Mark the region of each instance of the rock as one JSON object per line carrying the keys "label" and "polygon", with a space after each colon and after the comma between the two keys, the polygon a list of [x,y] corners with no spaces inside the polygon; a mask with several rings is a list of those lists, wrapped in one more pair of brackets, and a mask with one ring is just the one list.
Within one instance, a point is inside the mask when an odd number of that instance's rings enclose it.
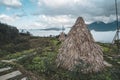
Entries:
{"label": "rock", "polygon": [[107,67],[112,67],[112,64],[108,63],[109,62],[104,61],[104,65]]}
{"label": "rock", "polygon": [[21,75],[23,74],[19,71],[13,71],[13,72],[0,76],[0,80],[7,80],[14,77]]}
{"label": "rock", "polygon": [[105,65],[104,66],[103,54],[102,50],[100,46],[96,44],[92,36],[85,23],[84,22],[83,18],[82,17],[78,17],[78,20],[77,18],[76,22],[68,34],[66,38],[62,44],[60,50],[59,48],[59,52],[57,56],[56,62],[58,67],[60,67],[68,70],[73,71],[76,69],[78,69],[82,72],[85,73],[96,72],[100,71],[105,68],[104,67]]}
{"label": "rock", "polygon": [[120,64],[120,62],[116,62],[119,64]]}
{"label": "rock", "polygon": [[6,67],[4,68],[0,68],[0,73],[11,69],[11,67]]}
{"label": "rock", "polygon": [[109,56],[106,58],[110,58],[108,59],[113,60],[113,58]]}

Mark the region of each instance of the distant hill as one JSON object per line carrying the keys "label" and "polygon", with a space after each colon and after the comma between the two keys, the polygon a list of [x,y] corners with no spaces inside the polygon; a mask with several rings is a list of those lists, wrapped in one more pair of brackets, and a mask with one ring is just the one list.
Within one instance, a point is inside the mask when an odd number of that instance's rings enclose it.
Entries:
{"label": "distant hill", "polygon": [[0,23],[0,45],[4,44],[5,42],[5,44],[8,43],[12,41],[17,37],[18,37],[19,33],[18,29],[15,27],[2,23]]}
{"label": "distant hill", "polygon": [[[101,31],[115,31],[117,26],[116,23],[118,22],[115,21],[110,23],[106,23],[102,22],[98,21],[100,22],[94,22],[88,25],[88,27],[90,30]],[[119,24],[120,26],[120,21]]]}
{"label": "distant hill", "polygon": [[[63,29],[59,28],[56,28],[55,27],[51,28],[41,29],[39,30],[51,31],[52,30],[57,31],[61,31]],[[64,28],[64,30],[65,30],[65,29]]]}
{"label": "distant hill", "polygon": [[[96,21],[98,22],[94,22],[90,24],[88,24],[88,28],[91,30],[100,31],[115,31],[117,27],[116,23],[118,23],[116,21],[108,23],[100,22],[102,21]],[[61,31],[61,28],[53,27],[53,28],[39,29],[40,30],[49,31],[53,30],[54,31]],[[120,27],[120,23],[119,21],[119,25]],[[70,28],[72,27],[68,27],[66,28]]]}
{"label": "distant hill", "polygon": [[32,36],[31,36],[29,32],[23,32],[19,33],[19,31],[16,27],[8,25],[9,24],[5,24],[0,22],[0,56],[5,56],[6,54],[13,53],[21,51],[30,49],[31,48],[30,45],[29,41]]}

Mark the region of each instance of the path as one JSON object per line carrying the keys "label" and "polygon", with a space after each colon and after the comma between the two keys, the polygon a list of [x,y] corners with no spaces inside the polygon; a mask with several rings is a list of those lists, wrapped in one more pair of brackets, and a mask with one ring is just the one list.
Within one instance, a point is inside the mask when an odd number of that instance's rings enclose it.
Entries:
{"label": "path", "polygon": [[[2,68],[0,69],[0,80],[27,80],[27,77],[24,76],[19,70],[12,70],[12,68],[11,67]],[[12,70],[12,71],[11,71]]]}
{"label": "path", "polygon": [[22,66],[14,62],[21,60],[19,59],[22,59],[26,57],[30,57],[37,54],[36,53],[36,52],[33,53],[28,55],[24,55],[16,59],[6,60],[1,60],[0,62],[3,63],[11,64],[16,66],[17,68],[18,69],[14,69],[13,67],[6,66],[2,68],[0,68],[0,80],[27,80],[28,78],[29,77],[25,75],[28,73],[29,75],[29,73],[33,75],[31,72],[27,72]]}

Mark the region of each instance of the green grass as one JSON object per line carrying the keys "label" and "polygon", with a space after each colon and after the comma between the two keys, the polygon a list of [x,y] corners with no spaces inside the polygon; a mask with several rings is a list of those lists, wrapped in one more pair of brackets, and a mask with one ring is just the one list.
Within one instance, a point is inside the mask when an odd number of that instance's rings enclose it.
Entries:
{"label": "green grass", "polygon": [[[51,39],[51,41],[50,41],[52,45],[52,46],[45,46],[43,50],[37,55],[31,58],[32,59],[23,63],[23,64],[25,68],[31,71],[37,75],[42,76],[43,80],[120,80],[119,73],[120,75],[120,67],[119,67],[120,65],[115,62],[119,61],[119,59],[115,59],[111,60],[109,59],[105,56],[104,58],[105,60],[113,65],[113,67],[109,68],[107,68],[101,72],[88,74],[83,74],[77,71],[69,71],[59,68],[58,69],[55,63],[56,57],[58,52],[59,46],[62,44],[60,43],[59,42],[59,41],[55,39]],[[110,55],[109,52],[109,48],[110,44],[99,43],[101,46],[103,50],[104,54],[105,55],[109,56]],[[56,49],[52,50],[51,50],[51,47],[53,47]],[[116,49],[113,49],[113,53],[114,51]]]}
{"label": "green grass", "polygon": [[116,51],[116,47],[112,48],[112,52],[110,54],[109,50],[110,52],[109,46],[110,48],[110,44],[106,43],[97,43],[102,47],[104,54],[104,58],[107,62],[112,64],[113,66],[110,68],[104,68],[106,69],[102,71],[97,73],[83,74],[77,71],[69,71],[59,68],[57,68],[56,62],[55,62],[61,42],[60,42],[55,38],[32,38],[31,42],[32,46],[36,48],[37,49],[24,50],[26,51],[19,52],[12,54],[7,55],[5,58],[6,59],[12,59],[17,58],[24,55],[30,54],[35,51],[36,53],[37,51],[37,55],[32,56],[28,57],[25,58],[18,61],[18,63],[24,66],[25,68],[26,69],[33,72],[35,74],[42,77],[43,79],[41,80],[120,80],[120,75],[119,77],[120,71],[120,65],[116,63],[119,61],[120,61],[120,59],[118,58],[109,59],[108,57],[112,57]]}
{"label": "green grass", "polygon": [[13,65],[6,63],[0,62],[0,68],[8,67],[12,66],[10,67],[15,67]]}
{"label": "green grass", "polygon": [[29,49],[31,50],[26,50],[21,52],[17,52],[12,54],[10,54],[3,58],[4,59],[8,59],[6,60],[12,59],[16,59],[24,55],[30,54],[34,52],[34,49]]}

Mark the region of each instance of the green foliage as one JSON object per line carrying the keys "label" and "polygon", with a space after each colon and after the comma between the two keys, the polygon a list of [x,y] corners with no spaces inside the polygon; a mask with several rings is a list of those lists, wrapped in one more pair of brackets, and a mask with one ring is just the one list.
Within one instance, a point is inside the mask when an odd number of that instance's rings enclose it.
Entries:
{"label": "green foliage", "polygon": [[21,35],[16,27],[11,26],[6,24],[0,23],[0,48],[1,50],[7,52],[4,54],[1,52],[0,54],[2,57],[10,53],[14,53],[20,51],[26,50],[30,49],[30,45],[29,41],[31,36],[29,32],[24,33],[24,35]]}
{"label": "green foliage", "polygon": [[[84,64],[85,63],[81,61],[80,60],[81,64],[77,66],[76,67],[74,71],[69,71],[64,69],[58,68],[55,62],[59,47],[61,44],[56,38],[52,38],[32,37],[25,37],[21,36],[23,37],[18,38],[16,42],[13,44],[11,43],[4,46],[5,47],[7,51],[12,50],[13,45],[16,46],[18,46],[16,51],[19,51],[19,46],[22,50],[26,49],[23,47],[27,47],[29,43],[31,48],[36,48],[34,49],[26,50],[21,52],[17,52],[13,54],[10,54],[5,57],[5,59],[12,59],[20,57],[24,55],[30,54],[35,51],[36,53],[37,51],[37,55],[31,57],[26,57],[19,61],[19,63],[23,65],[26,69],[31,71],[37,75],[41,76],[45,79],[42,80],[120,80],[119,73],[120,75],[120,65],[116,63],[119,61],[120,61],[119,57],[117,60],[116,58],[110,59],[108,58],[109,52],[109,48],[110,44],[106,43],[97,43],[100,44],[104,52],[104,58],[105,60],[113,65],[113,67],[109,68],[107,68],[104,70],[100,72],[96,73],[82,74],[80,71],[83,69],[79,67],[85,67],[90,65]],[[1,56],[3,53],[8,54],[8,53],[1,50],[0,53]],[[112,49],[113,53],[115,51],[116,47],[113,48],[115,49]],[[26,41],[30,42],[26,44],[26,46],[24,45],[25,43],[23,42],[28,42]],[[2,66],[1,63],[0,66]],[[20,44],[17,44],[18,43]]]}
{"label": "green foliage", "polygon": [[14,53],[15,52],[14,47],[16,46],[12,43],[10,43],[8,44],[3,46],[1,49],[8,52]]}
{"label": "green foliage", "polygon": [[110,49],[111,48],[105,47],[103,46],[102,48],[104,53],[108,53]]}
{"label": "green foliage", "polygon": [[116,44],[106,43],[99,43],[101,42],[97,43],[102,47],[103,51],[104,54],[107,55],[112,55],[119,54],[118,49]]}
{"label": "green foliage", "polygon": [[[28,58],[22,62],[25,62],[20,64],[23,64],[26,69],[30,70],[35,73],[35,74],[43,77],[44,79],[45,80],[120,80],[119,73],[120,75],[120,68],[118,64],[116,62],[120,60],[118,58],[117,60],[115,59],[111,60],[107,59],[106,55],[105,57],[104,57],[106,61],[107,61],[112,64],[113,64],[113,67],[111,68],[107,68],[104,70],[100,72],[96,73],[83,74],[79,71],[83,70],[79,67],[83,66],[81,67],[86,66],[90,66],[86,64],[82,65],[84,62],[77,66],[76,65],[76,69],[74,71],[70,71],[59,68],[58,69],[55,63],[56,58],[58,51],[60,45],[61,45],[57,39],[53,38],[49,39],[51,38],[46,38],[46,40],[46,41],[45,41],[42,42],[44,43],[41,43],[46,45],[40,45],[39,44],[39,48],[36,49],[38,54],[35,56],[34,56],[28,60]],[[104,55],[109,54],[108,51],[109,53],[109,45],[111,44],[106,44],[98,43],[102,46],[104,53]],[[48,42],[48,43],[47,45],[46,42],[47,41]],[[41,40],[41,41],[45,39],[45,38]],[[50,40],[48,41],[47,40]]]}
{"label": "green foliage", "polygon": [[25,31],[21,32],[20,31],[20,35],[25,36],[31,36],[30,32],[26,31],[28,32],[23,32]]}
{"label": "green foliage", "polygon": [[1,57],[5,57],[3,56],[8,55],[11,53],[11,54],[25,50],[26,50],[30,49],[29,42],[23,42],[25,43],[20,43],[15,45],[14,43],[10,43],[1,47],[1,51],[3,52],[0,52]]}
{"label": "green foliage", "polygon": [[6,24],[0,23],[0,47],[5,44],[12,42],[16,39],[15,38],[19,36],[19,32],[18,29],[12,26],[10,26]]}
{"label": "green foliage", "polygon": [[114,72],[113,73],[111,69],[107,69],[101,72],[95,73],[86,74],[82,74],[78,72],[72,72],[72,76],[71,74],[72,80],[115,80],[113,79],[118,80],[119,80],[118,76],[116,76]]}
{"label": "green foliage", "polygon": [[120,40],[115,40],[115,44],[117,45],[120,45]]}
{"label": "green foliage", "polygon": [[6,59],[16,59],[24,55],[30,54],[34,52],[34,49],[29,49],[31,50],[26,50],[21,52],[17,52],[13,54],[10,54],[3,58]]}
{"label": "green foliage", "polygon": [[56,56],[55,55],[57,54],[50,52],[44,54],[38,55],[32,59],[31,65],[28,66],[28,69],[32,69],[38,72],[39,73],[43,73],[48,74],[51,72],[49,71],[53,71],[52,70],[54,66],[53,67],[54,61]]}
{"label": "green foliage", "polygon": [[0,68],[9,67],[15,67],[13,65],[5,63],[0,62]]}
{"label": "green foliage", "polygon": [[6,55],[10,54],[10,53],[4,50],[1,50],[0,48],[0,58],[1,58]]}

